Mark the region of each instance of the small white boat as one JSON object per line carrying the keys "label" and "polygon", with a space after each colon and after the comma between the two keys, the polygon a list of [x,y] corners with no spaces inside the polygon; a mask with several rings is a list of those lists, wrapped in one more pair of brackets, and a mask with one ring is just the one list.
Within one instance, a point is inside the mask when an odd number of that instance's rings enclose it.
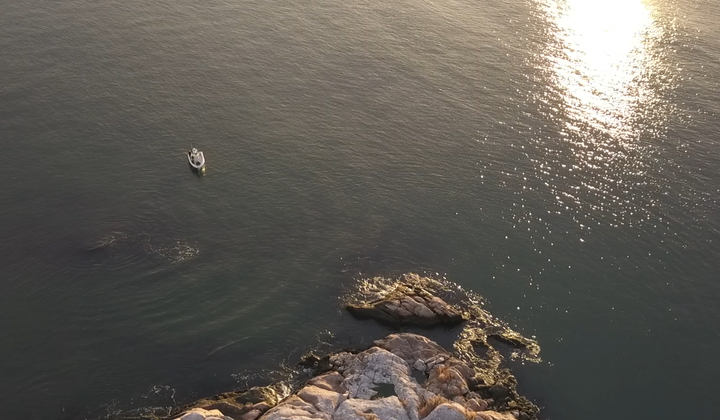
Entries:
{"label": "small white boat", "polygon": [[193,170],[201,173],[205,173],[205,165],[206,163],[204,155],[202,151],[198,151],[197,149],[193,147],[188,151],[187,156],[188,161]]}

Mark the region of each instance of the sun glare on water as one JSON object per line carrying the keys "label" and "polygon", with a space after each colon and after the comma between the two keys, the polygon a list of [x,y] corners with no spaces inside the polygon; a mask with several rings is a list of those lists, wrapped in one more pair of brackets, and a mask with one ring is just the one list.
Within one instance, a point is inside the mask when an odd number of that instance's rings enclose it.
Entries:
{"label": "sun glare on water", "polygon": [[597,221],[599,216],[614,225],[637,222],[650,216],[649,210],[655,203],[655,191],[659,189],[650,173],[658,170],[653,165],[654,141],[663,135],[672,107],[664,93],[673,88],[673,72],[667,56],[667,35],[651,8],[642,0],[535,0],[545,28],[542,51],[535,63],[542,77],[540,94],[533,99],[558,130],[537,140],[541,153],[533,159],[538,176],[550,189],[557,204],[565,211],[572,211],[575,218]]}
{"label": "sun glare on water", "polygon": [[643,80],[651,60],[647,53],[648,43],[655,30],[650,10],[639,0],[569,0],[545,2],[545,7],[557,29],[556,34],[560,50],[552,57],[555,81],[563,92],[565,104],[571,121],[567,128],[575,131],[582,130],[585,124],[613,135],[625,138],[634,137],[630,117],[649,99]]}

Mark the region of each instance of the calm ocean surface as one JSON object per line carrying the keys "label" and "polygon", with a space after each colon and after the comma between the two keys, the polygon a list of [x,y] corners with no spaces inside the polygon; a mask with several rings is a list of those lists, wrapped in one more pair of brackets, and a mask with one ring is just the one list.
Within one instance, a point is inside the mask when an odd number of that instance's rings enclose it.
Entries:
{"label": "calm ocean surface", "polygon": [[[360,276],[414,271],[435,273],[487,297],[492,312],[541,344],[543,364],[516,366],[522,390],[542,407],[544,419],[563,420],[714,418],[720,390],[720,207],[720,2],[713,0],[310,1],[176,0],[0,0],[0,139],[3,173],[0,183],[0,418],[38,420],[101,418],[154,406],[170,406],[241,386],[265,383],[322,341],[359,345],[388,332],[372,323],[355,322],[341,311],[338,299]],[[192,143],[205,152],[209,172],[201,179],[190,172],[184,154]]]}

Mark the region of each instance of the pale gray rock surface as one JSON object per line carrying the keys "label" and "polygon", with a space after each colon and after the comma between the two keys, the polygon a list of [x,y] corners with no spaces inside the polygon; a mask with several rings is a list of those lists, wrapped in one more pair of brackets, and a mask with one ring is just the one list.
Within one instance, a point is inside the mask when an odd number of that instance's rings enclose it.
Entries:
{"label": "pale gray rock surface", "polygon": [[313,385],[307,385],[298,392],[297,396],[304,401],[311,404],[320,411],[329,414],[334,413],[340,403],[342,403],[347,397],[339,393],[321,388]]}
{"label": "pale gray rock surface", "polygon": [[504,412],[502,413],[490,410],[488,411],[482,411],[477,414],[476,420],[517,420],[519,416],[518,416],[516,412]]}
{"label": "pale gray rock surface", "polygon": [[263,412],[257,409],[253,409],[243,414],[239,417],[239,420],[255,420],[257,419],[261,416]]}
{"label": "pale gray rock surface", "polygon": [[461,405],[457,403],[444,403],[439,405],[426,417],[422,420],[468,420],[468,417],[466,415],[467,410]]}
{"label": "pale gray rock surface", "polygon": [[218,410],[205,410],[201,408],[193,408],[180,416],[177,420],[233,420],[231,417],[225,416]]}
{"label": "pale gray rock surface", "polygon": [[332,414],[323,412],[310,403],[305,401],[296,395],[292,395],[277,406],[267,412],[260,417],[263,420],[332,420]]}
{"label": "pale gray rock surface", "polygon": [[398,398],[393,396],[376,400],[354,399],[349,399],[342,403],[334,415],[333,420],[410,420],[406,411]]}
{"label": "pale gray rock surface", "polygon": [[344,378],[339,372],[332,372],[328,373],[317,376],[311,379],[307,383],[307,385],[312,385],[326,390],[335,392],[340,393],[345,393],[346,389],[343,384]]}
{"label": "pale gray rock surface", "polygon": [[382,348],[400,357],[410,366],[423,372],[427,372],[438,363],[448,360],[451,356],[447,351],[436,343],[426,337],[414,334],[391,334],[384,338],[374,342],[375,346]]}
{"label": "pale gray rock surface", "polygon": [[404,380],[412,374],[410,368],[404,360],[386,350],[374,347],[359,354],[345,365],[340,365],[340,370],[345,378],[343,384],[348,391],[350,398],[356,398],[369,399],[376,394],[375,385],[380,384],[391,384],[396,387],[405,384]]}

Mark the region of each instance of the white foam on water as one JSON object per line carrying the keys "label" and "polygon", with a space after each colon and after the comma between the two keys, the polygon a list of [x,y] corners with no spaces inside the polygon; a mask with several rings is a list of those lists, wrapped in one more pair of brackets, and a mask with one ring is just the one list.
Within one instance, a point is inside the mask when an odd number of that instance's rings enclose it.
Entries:
{"label": "white foam on water", "polygon": [[200,250],[196,245],[181,241],[182,240],[176,240],[172,245],[156,245],[149,241],[146,245],[146,249],[148,253],[160,256],[164,259],[168,260],[171,264],[175,264],[190,260],[199,254]]}

